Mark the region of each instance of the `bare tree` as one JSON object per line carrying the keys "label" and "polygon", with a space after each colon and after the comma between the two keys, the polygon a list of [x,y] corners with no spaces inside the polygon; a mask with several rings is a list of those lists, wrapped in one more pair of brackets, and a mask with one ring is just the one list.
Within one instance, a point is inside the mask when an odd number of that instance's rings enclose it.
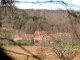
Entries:
{"label": "bare tree", "polygon": [[[54,43],[49,46],[52,46],[53,53],[54,51],[60,59],[61,60],[73,60],[74,57],[78,54],[80,46],[79,48],[79,44],[76,44],[76,46],[73,42],[72,38],[67,39],[69,41],[65,41],[66,39],[64,36],[59,36],[61,37],[57,37],[55,40],[55,43]],[[53,40],[54,40],[54,39],[53,38]]]}
{"label": "bare tree", "polygon": [[[53,39],[56,42],[50,45],[52,45],[52,50],[57,54],[58,57],[60,58],[60,60],[73,60],[75,57],[78,54],[79,50],[80,47],[79,47],[79,43],[78,43],[80,41],[80,37],[79,37],[79,28],[76,27],[79,26],[79,14],[72,10],[67,10],[68,15],[70,19],[70,24],[71,24],[71,38],[70,39],[68,39],[65,36],[68,33],[66,33],[65,34],[60,32],[58,34],[56,33],[55,36],[53,36]],[[67,39],[66,43],[65,43],[65,40]],[[67,35],[68,38],[70,37]],[[57,37],[55,38],[55,37]],[[75,41],[75,40],[77,40]],[[78,25],[77,25],[78,24]],[[58,30],[59,31],[59,30]],[[60,34],[59,34],[60,33]],[[63,35],[62,34],[63,34]],[[77,39],[78,39],[78,40]],[[76,42],[77,41],[77,42]],[[76,46],[76,47],[75,47]]]}

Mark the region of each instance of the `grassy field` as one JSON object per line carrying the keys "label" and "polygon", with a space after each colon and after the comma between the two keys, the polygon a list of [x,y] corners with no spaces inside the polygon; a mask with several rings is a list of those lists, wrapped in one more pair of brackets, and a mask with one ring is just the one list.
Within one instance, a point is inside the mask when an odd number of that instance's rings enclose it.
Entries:
{"label": "grassy field", "polygon": [[[40,52],[40,55],[41,53],[41,51],[39,51],[39,47],[41,46],[23,46],[23,48],[18,46],[6,46],[2,47],[4,48],[9,51],[6,51],[7,54],[13,58],[15,58],[12,60],[39,60],[35,58],[31,55],[34,54],[32,55],[37,55],[37,52]],[[44,60],[60,60],[55,53],[50,50],[51,49],[47,49],[45,50],[44,48],[44,52],[42,52],[43,53],[45,54]],[[80,53],[78,54],[77,55],[73,60],[80,60]],[[26,49],[23,49],[24,48]]]}

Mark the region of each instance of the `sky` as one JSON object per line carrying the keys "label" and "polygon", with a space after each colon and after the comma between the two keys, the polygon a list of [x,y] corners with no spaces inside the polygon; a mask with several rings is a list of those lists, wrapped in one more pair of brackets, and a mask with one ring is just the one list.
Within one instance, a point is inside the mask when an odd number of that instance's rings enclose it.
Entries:
{"label": "sky", "polygon": [[[66,9],[64,5],[63,5],[60,3],[30,3],[30,2],[34,2],[38,1],[41,2],[46,1],[50,1],[50,0],[16,0],[21,2],[17,3],[15,3],[16,6],[21,9],[47,9],[51,10],[60,9]],[[79,10],[80,10],[80,1],[78,0],[53,0],[56,1],[65,1],[63,2],[67,3],[68,6],[66,6],[68,9]],[[29,2],[27,3],[26,1],[27,1]]]}

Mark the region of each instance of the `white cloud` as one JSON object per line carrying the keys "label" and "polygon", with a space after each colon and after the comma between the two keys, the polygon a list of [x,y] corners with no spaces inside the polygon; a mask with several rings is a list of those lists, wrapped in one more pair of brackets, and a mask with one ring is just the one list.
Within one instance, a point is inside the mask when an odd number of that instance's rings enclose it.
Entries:
{"label": "white cloud", "polygon": [[[26,3],[19,3],[15,5],[21,9],[33,9],[31,8],[36,9],[56,9],[60,8],[65,9],[65,7],[63,5],[59,4],[49,3],[45,3],[41,5],[39,4]],[[67,3],[70,3],[75,5],[77,6],[73,6],[72,5],[68,8],[74,9],[78,10],[76,9],[80,10],[78,7],[75,7],[78,6],[80,6],[80,4],[78,0],[73,0],[75,1],[71,0],[63,0],[63,1]],[[47,1],[45,0],[28,0],[31,1]],[[29,1],[27,0],[19,0],[22,1]],[[58,1],[62,1],[62,0],[58,0]],[[48,1],[50,0],[46,0]]]}

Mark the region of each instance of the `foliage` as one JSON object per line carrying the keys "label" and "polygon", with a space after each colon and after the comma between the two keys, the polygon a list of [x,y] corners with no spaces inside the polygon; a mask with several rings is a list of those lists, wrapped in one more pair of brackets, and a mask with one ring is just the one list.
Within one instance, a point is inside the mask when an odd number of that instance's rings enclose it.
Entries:
{"label": "foliage", "polygon": [[[38,20],[45,20],[46,18],[45,17],[33,15],[33,16],[28,14],[27,12],[23,12],[19,13],[21,12],[15,13],[17,12],[12,13],[14,12],[8,13],[8,11],[6,15],[5,14],[5,12],[2,12],[1,15],[2,16],[1,19],[3,24],[5,19],[6,22],[7,23],[10,25],[12,25],[13,28],[22,29],[20,28],[24,27],[27,22],[27,21],[32,20],[35,22]],[[6,17],[6,20],[5,18],[4,16],[7,16]],[[7,26],[8,26],[9,25],[7,25]],[[23,30],[24,30],[24,29],[23,28]]]}
{"label": "foliage", "polygon": [[32,20],[35,20],[33,21],[38,20],[46,20],[46,18],[41,16],[38,16],[34,15],[33,17],[32,15]]}

